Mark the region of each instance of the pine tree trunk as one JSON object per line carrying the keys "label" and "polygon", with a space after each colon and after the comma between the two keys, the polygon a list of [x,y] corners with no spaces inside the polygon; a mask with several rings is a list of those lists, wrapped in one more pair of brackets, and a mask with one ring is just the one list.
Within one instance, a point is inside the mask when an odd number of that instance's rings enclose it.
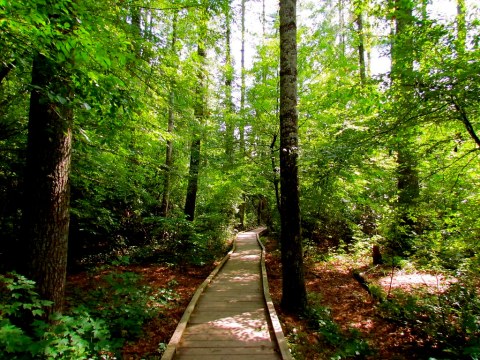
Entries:
{"label": "pine tree trunk", "polygon": [[72,133],[72,109],[54,101],[45,94],[48,90],[53,91],[66,103],[70,95],[69,84],[65,82],[66,76],[58,72],[58,65],[40,54],[34,58],[32,72],[32,87],[29,116],[27,156],[25,179],[24,215],[26,275],[36,281],[41,297],[54,302],[51,312],[61,312],[63,308],[66,276],[70,202],[69,185]]}
{"label": "pine tree trunk", "polygon": [[296,0],[280,0],[280,166],[281,200],[282,209],[281,214],[281,243],[283,278],[281,307],[288,312],[301,313],[307,305],[303,263],[303,254],[300,223],[298,168],[297,162],[298,154],[298,124],[297,101],[297,55],[296,32]]}

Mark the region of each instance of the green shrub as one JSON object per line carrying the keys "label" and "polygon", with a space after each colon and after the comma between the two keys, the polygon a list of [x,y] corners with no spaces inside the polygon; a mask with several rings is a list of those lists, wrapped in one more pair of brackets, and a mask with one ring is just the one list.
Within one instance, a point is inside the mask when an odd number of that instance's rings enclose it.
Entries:
{"label": "green shrub", "polygon": [[102,318],[108,326],[112,334],[116,338],[133,339],[141,335],[142,328],[145,322],[158,315],[162,306],[168,306],[168,303],[177,297],[174,291],[170,288],[155,290],[148,286],[141,283],[141,276],[132,272],[126,272],[122,273],[111,273],[103,276],[99,282],[97,288],[87,293],[82,292],[75,295],[75,301],[82,303],[84,307],[89,309],[90,313],[95,316]]}
{"label": "green shrub", "polygon": [[109,359],[119,344],[111,341],[109,330],[104,321],[95,319],[84,309],[76,309],[69,315],[54,315],[49,323],[42,318],[45,313],[45,308],[52,305],[51,301],[42,300],[35,291],[35,283],[18,274],[12,273],[5,276],[0,275],[0,359],[92,359],[96,358]]}
{"label": "green shrub", "polygon": [[478,359],[480,355],[480,298],[474,283],[465,280],[451,285],[445,293],[437,295],[426,294],[416,295],[408,294],[400,291],[396,291],[393,298],[381,304],[380,308],[386,318],[410,327],[416,331],[418,335],[425,338],[432,348],[438,349],[440,356],[445,359]]}
{"label": "green shrub", "polygon": [[339,325],[334,321],[328,308],[315,303],[312,303],[303,315],[310,329],[316,331],[327,344],[333,346],[335,349],[331,359],[337,360],[362,356],[370,354],[371,351],[367,342],[361,338],[361,333],[354,329],[350,329],[346,332],[342,331]]}

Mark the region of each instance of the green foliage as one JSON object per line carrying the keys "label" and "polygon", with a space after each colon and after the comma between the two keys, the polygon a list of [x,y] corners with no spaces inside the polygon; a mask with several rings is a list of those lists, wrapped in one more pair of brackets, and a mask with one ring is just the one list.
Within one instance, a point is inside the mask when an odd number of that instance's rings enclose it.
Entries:
{"label": "green foliage", "polygon": [[480,355],[480,298],[476,284],[466,279],[462,280],[451,285],[448,290],[439,295],[423,294],[417,295],[396,291],[391,299],[382,303],[380,307],[384,317],[408,327],[428,341],[426,345],[443,359],[477,359]]}
{"label": "green foliage", "polygon": [[361,357],[371,353],[368,343],[361,338],[361,334],[356,329],[349,329],[346,334],[333,319],[329,308],[319,305],[319,300],[315,299],[310,296],[310,300],[311,304],[303,315],[310,329],[318,333],[322,342],[333,348],[332,354],[330,355],[330,359],[337,360],[349,358]]}
{"label": "green foliage", "polygon": [[93,318],[85,308],[74,309],[70,315],[63,315],[55,314],[50,322],[45,321],[42,316],[45,312],[45,308],[51,305],[51,302],[40,299],[34,289],[35,283],[20,275],[13,273],[6,276],[0,276],[0,358],[17,359],[84,359],[101,358],[108,359],[113,358],[113,354],[118,347],[118,343],[111,340],[109,329],[104,321]]}
{"label": "green foliage", "polygon": [[120,339],[132,339],[137,338],[141,335],[143,326],[146,322],[159,314],[164,307],[168,306],[168,303],[176,299],[176,293],[170,288],[151,289],[153,288],[142,284],[140,276],[132,272],[116,273],[113,272],[101,277],[96,288],[86,294],[82,291],[78,292],[74,295],[74,303],[82,304],[94,317],[100,318],[105,322],[113,337]]}

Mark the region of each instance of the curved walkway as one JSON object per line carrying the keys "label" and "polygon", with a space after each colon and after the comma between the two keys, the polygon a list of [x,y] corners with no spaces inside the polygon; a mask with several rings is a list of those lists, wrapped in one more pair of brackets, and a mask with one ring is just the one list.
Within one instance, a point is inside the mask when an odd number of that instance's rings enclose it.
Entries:
{"label": "curved walkway", "polygon": [[170,342],[162,360],[178,359],[183,360],[195,359],[230,360],[246,359],[251,360],[266,360],[291,359],[279,323],[269,296],[265,273],[263,247],[258,241],[258,236],[264,229],[260,228],[255,230],[238,234],[236,241],[236,249],[230,253],[197,291],[180,322]]}

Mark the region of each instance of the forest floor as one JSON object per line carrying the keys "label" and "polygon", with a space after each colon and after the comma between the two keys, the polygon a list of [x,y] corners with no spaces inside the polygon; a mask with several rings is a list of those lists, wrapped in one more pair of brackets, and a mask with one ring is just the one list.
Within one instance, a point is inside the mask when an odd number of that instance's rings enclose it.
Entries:
{"label": "forest floor", "polygon": [[[307,261],[306,286],[311,299],[330,310],[331,317],[342,333],[348,334],[353,332],[368,345],[368,351],[360,352],[360,358],[373,360],[386,359],[398,360],[429,358],[422,350],[423,339],[417,338],[413,329],[395,324],[382,318],[377,311],[378,301],[371,297],[352,275],[353,262],[347,260],[347,257],[333,257],[326,261]],[[147,322],[143,329],[143,334],[138,340],[125,342],[122,359],[128,360],[151,359],[159,359],[196,289],[211,272],[215,264],[202,267],[193,266],[180,268],[171,266],[153,265],[135,265],[115,267],[107,271],[131,272],[141,275],[143,282],[153,288],[164,288],[171,287],[175,294],[174,300],[161,311],[160,315]],[[281,272],[280,255],[275,240],[266,240],[267,251],[266,260],[269,280],[270,292],[294,355],[297,360],[331,359],[338,351],[335,346],[325,342],[322,335],[308,327],[307,320],[283,313],[279,307],[281,296]],[[360,271],[364,271],[369,282],[374,281],[382,287],[386,294],[391,288],[398,287],[407,290],[420,286],[430,287],[435,291],[441,291],[441,284],[445,279],[415,272],[397,274],[393,278],[386,273],[387,269],[368,268],[360,265]],[[103,272],[83,272],[69,277],[68,288],[81,288],[85,291],[96,286]]]}
{"label": "forest floor", "polygon": [[[280,254],[277,243],[271,239],[266,241],[266,263],[271,295],[296,360],[304,360],[353,358],[375,360],[392,360],[431,359],[431,349],[424,343],[429,340],[420,338],[412,328],[395,323],[382,317],[378,309],[379,301],[369,294],[353,276],[354,270],[362,273],[364,280],[379,287],[384,296],[398,289],[411,293],[419,290],[434,293],[442,292],[448,283],[456,280],[413,270],[400,270],[385,266],[373,267],[361,261],[355,261],[347,256],[334,256],[325,261],[312,261],[307,259],[305,279],[310,302],[329,309],[331,317],[346,337],[339,340],[337,346],[332,346],[336,339],[325,341],[328,333],[322,335],[310,328],[307,320],[283,313],[280,308],[281,292],[281,271]],[[346,347],[340,344],[343,340],[349,341],[353,347],[352,333],[358,348],[358,356],[354,355],[357,350]],[[359,345],[359,339],[368,345],[368,349]],[[363,258],[365,262],[371,260]],[[335,335],[333,330],[331,335]]]}

